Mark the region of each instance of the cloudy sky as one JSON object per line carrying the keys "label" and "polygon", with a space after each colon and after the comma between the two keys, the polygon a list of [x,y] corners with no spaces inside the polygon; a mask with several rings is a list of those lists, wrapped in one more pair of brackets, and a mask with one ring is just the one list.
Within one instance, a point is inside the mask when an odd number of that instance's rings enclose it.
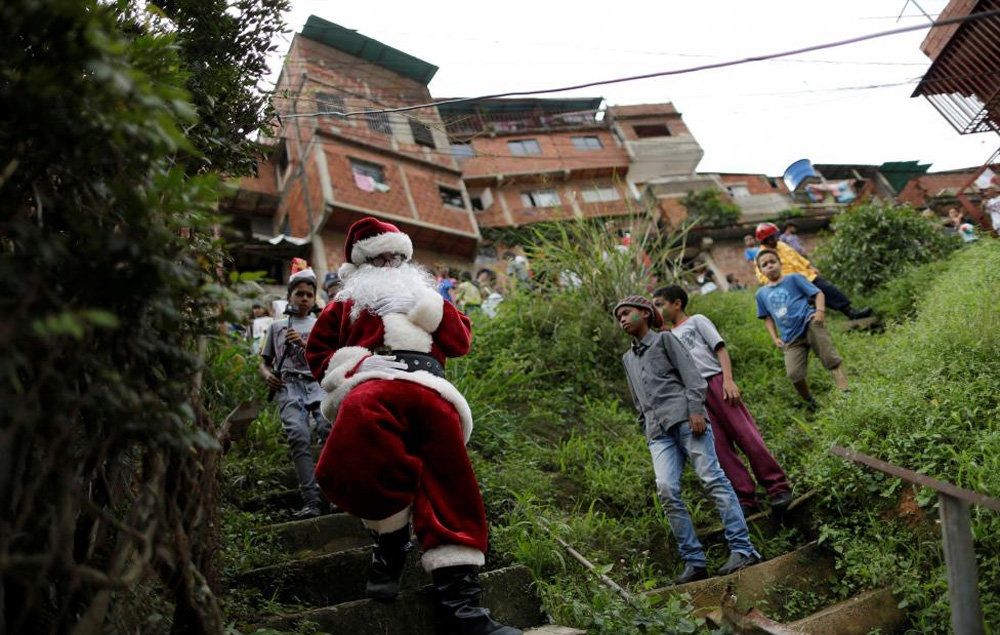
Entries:
{"label": "cloudy sky", "polygon": [[[546,88],[680,68],[781,51],[928,22],[911,0],[904,10],[905,0],[526,0],[369,0],[351,3],[331,0],[294,0],[286,22],[297,33],[311,13],[359,32],[440,67],[429,88],[435,98]],[[779,176],[792,161],[806,157],[817,163],[880,163],[893,160],[932,162],[934,171],[982,164],[1000,144],[996,134],[959,135],[925,99],[909,97],[930,63],[918,48],[927,31],[923,30],[788,58],[678,76],[623,83],[554,96],[602,96],[609,105],[673,101],[706,153],[698,171],[761,172]],[[948,0],[918,0],[920,7],[934,17],[946,6]],[[281,42],[281,54],[287,49],[290,35]]]}

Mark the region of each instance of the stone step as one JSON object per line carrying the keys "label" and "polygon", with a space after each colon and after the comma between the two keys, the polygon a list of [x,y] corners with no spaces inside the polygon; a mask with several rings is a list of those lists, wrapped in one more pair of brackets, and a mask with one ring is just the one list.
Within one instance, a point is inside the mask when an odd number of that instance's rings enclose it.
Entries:
{"label": "stone step", "polygon": [[[310,606],[327,606],[363,598],[371,557],[371,549],[366,546],[253,569],[237,575],[234,582],[237,586],[258,589],[263,596],[282,603],[299,604]],[[415,549],[409,555],[401,586],[405,589],[416,589],[430,582],[430,577],[424,572]]]}
{"label": "stone step", "polygon": [[[392,602],[380,602],[362,599],[297,613],[273,617],[259,626],[285,631],[308,632],[320,631],[336,635],[419,635],[435,633],[433,600],[428,589],[411,589]],[[484,589],[482,604],[489,607],[495,618],[503,623],[520,628],[541,625],[545,620],[541,610],[540,601],[534,591],[532,577],[529,570],[522,566],[512,566],[482,574],[480,578]],[[581,633],[581,631],[543,631],[545,635]]]}
{"label": "stone step", "polygon": [[586,635],[586,631],[570,627],[555,625],[547,625],[535,628],[530,628],[524,631],[524,635]]}
{"label": "stone step", "polygon": [[900,631],[906,622],[906,617],[889,589],[879,589],[862,593],[790,624],[791,629],[809,635],[864,635],[877,629],[882,635],[888,635]]}
{"label": "stone step", "polygon": [[749,606],[764,602],[771,606],[781,606],[784,600],[782,595],[789,589],[805,592],[818,592],[828,586],[830,578],[834,575],[834,558],[814,543],[810,543],[791,552],[726,576],[719,576],[684,584],[648,591],[647,596],[660,597],[684,593],[688,593],[695,608],[704,610],[721,606],[727,587],[736,595],[741,606]]}
{"label": "stone step", "polygon": [[267,526],[264,530],[271,532],[278,540],[285,550],[300,559],[310,556],[337,552],[372,544],[372,539],[358,518],[342,513],[336,513],[309,519],[284,522]]}
{"label": "stone step", "polygon": [[252,512],[279,512],[289,515],[303,506],[303,500],[299,488],[271,491],[259,496],[241,496],[236,504],[241,510]]}

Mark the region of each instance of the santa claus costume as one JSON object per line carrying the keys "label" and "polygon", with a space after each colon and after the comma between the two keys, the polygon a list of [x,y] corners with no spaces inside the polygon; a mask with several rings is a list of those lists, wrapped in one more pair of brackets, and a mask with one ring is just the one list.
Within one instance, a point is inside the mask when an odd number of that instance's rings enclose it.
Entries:
{"label": "santa claus costume", "polygon": [[445,358],[466,355],[471,346],[471,322],[436,292],[431,275],[411,263],[412,242],[393,225],[368,217],[353,224],[347,234],[344,263],[339,272],[343,287],[321,313],[309,339],[306,354],[312,372],[328,393],[321,407],[334,424],[316,466],[316,479],[327,498],[362,521],[376,536],[367,590],[370,597],[389,601],[397,595],[412,526],[423,552],[422,565],[431,573],[437,592],[439,617],[445,627],[463,634],[513,635],[521,631],[495,622],[487,610],[476,606],[479,592],[477,577],[487,545],[487,524],[482,499],[465,447],[472,430],[471,410],[462,395],[444,376]]}

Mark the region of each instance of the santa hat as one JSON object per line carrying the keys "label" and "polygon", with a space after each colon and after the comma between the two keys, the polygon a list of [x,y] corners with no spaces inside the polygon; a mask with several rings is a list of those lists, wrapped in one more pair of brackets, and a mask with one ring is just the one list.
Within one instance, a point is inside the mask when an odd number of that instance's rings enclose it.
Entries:
{"label": "santa hat", "polygon": [[308,264],[304,260],[297,258],[293,260],[293,271],[289,278],[287,289],[290,295],[295,286],[303,282],[310,283],[315,289],[317,285],[317,279],[314,271],[310,268],[298,268],[294,261],[299,260],[301,264]]}
{"label": "santa hat", "polygon": [[357,266],[364,264],[370,259],[383,253],[401,253],[408,261],[412,256],[413,249],[411,239],[394,225],[379,220],[373,217],[366,217],[356,222],[349,228],[345,245],[345,264],[340,267],[339,274],[342,279],[347,277],[356,270]]}

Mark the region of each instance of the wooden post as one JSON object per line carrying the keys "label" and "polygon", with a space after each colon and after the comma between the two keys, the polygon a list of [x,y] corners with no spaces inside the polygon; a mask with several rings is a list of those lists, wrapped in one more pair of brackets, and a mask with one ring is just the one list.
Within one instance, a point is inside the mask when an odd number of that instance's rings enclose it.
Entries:
{"label": "wooden post", "polygon": [[959,635],[984,635],[984,628],[978,586],[978,578],[970,519],[969,503],[944,493],[939,493],[940,515],[944,553],[947,570],[948,591],[951,608],[951,621],[953,632]]}

